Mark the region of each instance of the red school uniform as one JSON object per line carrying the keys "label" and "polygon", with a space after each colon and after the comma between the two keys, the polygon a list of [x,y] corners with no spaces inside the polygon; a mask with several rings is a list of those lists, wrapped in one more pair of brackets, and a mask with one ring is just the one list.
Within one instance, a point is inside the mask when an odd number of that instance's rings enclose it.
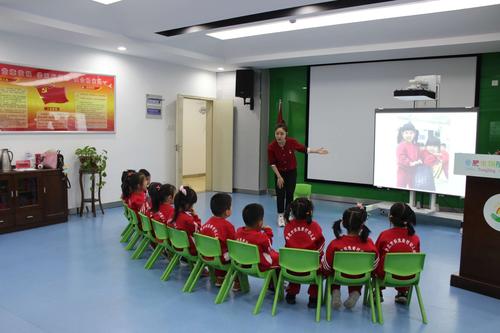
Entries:
{"label": "red school uniform", "polygon": [[393,227],[393,228],[383,231],[379,236],[375,244],[380,257],[380,261],[376,271],[377,276],[384,277],[384,260],[387,253],[397,252],[402,253],[416,253],[420,252],[420,238],[415,234],[411,236],[408,235],[408,230],[403,227]]}
{"label": "red school uniform", "polygon": [[152,212],[151,210],[151,218],[166,225],[172,227],[172,219],[174,212],[174,207],[171,205],[167,203],[162,203],[164,204],[161,204],[158,211],[156,212]]}
{"label": "red school uniform", "polygon": [[261,230],[248,229],[245,227],[240,227],[237,231],[235,236],[236,240],[242,242],[257,245],[259,251],[260,257],[259,269],[263,272],[271,268],[275,268],[279,267],[279,253],[277,252],[271,247],[272,243],[273,232],[271,228],[264,228]]}
{"label": "red school uniform", "polygon": [[201,227],[200,232],[201,234],[219,239],[220,244],[222,253],[222,262],[228,263],[230,260],[227,247],[226,239],[230,239],[234,240],[236,232],[234,226],[228,221],[224,218],[215,216],[213,216]]}
{"label": "red school uniform", "polygon": [[[344,235],[337,239],[332,240],[328,246],[324,257],[322,261],[323,270],[330,275],[333,271],[333,261],[335,252],[341,251],[364,252],[372,252],[377,254],[377,249],[371,238],[368,238],[366,242],[362,241],[360,236],[356,235]],[[349,293],[355,291],[361,292],[361,287],[354,286],[356,287],[348,286]],[[333,285],[332,288],[334,289],[338,289],[341,287],[338,285]],[[378,259],[377,257],[375,264],[376,267]]]}
{"label": "red school uniform", "polygon": [[285,144],[282,148],[276,140],[268,145],[268,159],[269,165],[275,165],[279,171],[289,171],[297,169],[297,164],[295,155],[295,151],[306,153],[307,150],[306,147],[293,138],[287,136]]}
{"label": "red school uniform", "polygon": [[175,223],[175,229],[186,231],[189,240],[190,246],[189,250],[191,255],[197,255],[196,247],[194,241],[193,234],[199,230],[201,226],[201,221],[197,215],[189,212],[181,211],[178,215],[176,219],[173,223]]}
{"label": "red school uniform", "polygon": [[313,220],[310,225],[304,220],[297,220],[295,219],[288,222],[285,227],[284,231],[285,243],[285,247],[302,249],[313,250],[317,250],[322,254],[325,242],[325,239],[323,235],[322,230],[318,223]]}
{"label": "red school uniform", "polygon": [[[294,219],[287,223],[284,230],[285,243],[285,247],[320,251],[320,258],[323,254],[323,250],[325,241],[321,228],[317,222],[312,221],[309,225],[306,220],[298,220]],[[300,292],[300,284],[290,283],[287,288],[287,294],[296,295]],[[309,286],[308,293],[311,297],[316,298],[318,293],[318,286],[313,284]]]}
{"label": "red school uniform", "polygon": [[377,248],[370,237],[368,237],[367,241],[363,242],[360,236],[356,235],[344,235],[339,238],[332,240],[328,246],[325,255],[322,261],[324,271],[331,273],[333,271],[332,267],[335,252],[341,251],[362,252],[372,252],[378,254]]}
{"label": "red school uniform", "polygon": [[134,210],[135,212],[139,212],[143,206],[146,200],[146,196],[144,192],[140,191],[138,192],[133,192],[130,196],[128,200],[128,204],[130,208]]}

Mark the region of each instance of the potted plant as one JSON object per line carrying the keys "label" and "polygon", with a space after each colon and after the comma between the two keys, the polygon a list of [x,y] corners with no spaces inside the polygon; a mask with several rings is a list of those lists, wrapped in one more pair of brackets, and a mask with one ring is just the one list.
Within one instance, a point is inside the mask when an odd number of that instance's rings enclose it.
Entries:
{"label": "potted plant", "polygon": [[80,164],[80,170],[91,173],[91,180],[94,180],[94,174],[99,174],[99,179],[97,183],[98,188],[102,189],[106,182],[105,183],[104,179],[107,175],[105,171],[107,163],[107,151],[103,149],[101,153],[98,153],[95,147],[91,146],[84,146],[86,147],[75,149],[75,155],[79,158]]}

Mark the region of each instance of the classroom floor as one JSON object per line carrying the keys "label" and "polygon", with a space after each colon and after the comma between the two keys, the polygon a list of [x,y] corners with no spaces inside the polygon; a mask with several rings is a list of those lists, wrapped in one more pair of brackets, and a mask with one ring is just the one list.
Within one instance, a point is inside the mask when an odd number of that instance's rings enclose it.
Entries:
{"label": "classroom floor", "polygon": [[[214,300],[217,290],[204,279],[191,294],[182,293],[181,289],[188,274],[188,266],[181,266],[166,283],[159,280],[166,261],[161,259],[149,272],[143,268],[146,259],[131,261],[130,254],[119,241],[121,231],[125,226],[122,208],[113,208],[96,218],[71,216],[69,223],[56,225],[14,233],[0,235],[0,332],[12,333],[125,332],[224,332],[228,331],[249,332],[350,332],[496,332],[500,324],[500,300],[484,296],[449,286],[450,275],[458,270],[461,239],[458,229],[443,226],[419,225],[417,231],[422,240],[422,248],[428,255],[421,283],[422,292],[429,321],[428,325],[422,324],[417,301],[413,299],[410,308],[393,303],[394,290],[386,290],[383,306],[385,322],[383,326],[371,322],[369,309],[359,303],[352,311],[343,309],[333,312],[333,321],[327,322],[324,316],[319,324],[314,321],[315,311],[307,308],[307,288],[303,288],[294,306],[281,302],[276,317],[271,317],[272,294],[267,294],[260,315],[252,316],[252,309],[257,299],[261,284],[260,280],[250,278],[251,290],[249,294],[234,294],[223,304],[215,305]],[[233,216],[229,219],[238,227],[242,225],[241,210],[249,202],[259,202],[265,206],[267,223],[275,228],[274,247],[278,248],[284,244],[282,230],[275,227],[275,202],[273,197],[242,194],[233,194]],[[315,219],[321,224],[327,241],[332,240],[331,221],[338,218],[347,205],[315,200]],[[374,239],[388,225],[386,216],[371,215],[368,223]],[[211,193],[200,193],[196,209],[204,220],[209,217],[209,201]],[[343,289],[343,299],[347,292]]]}
{"label": "classroom floor", "polygon": [[197,193],[206,191],[206,176],[204,175],[198,175],[194,176],[183,176],[182,180],[182,184],[187,185],[194,189]]}

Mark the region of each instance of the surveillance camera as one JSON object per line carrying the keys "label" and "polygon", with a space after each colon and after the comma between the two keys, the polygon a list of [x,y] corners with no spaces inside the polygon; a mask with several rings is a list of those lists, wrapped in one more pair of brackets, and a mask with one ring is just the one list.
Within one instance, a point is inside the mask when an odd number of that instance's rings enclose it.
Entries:
{"label": "surveillance camera", "polygon": [[296,23],[296,19],[290,19],[289,22],[293,24],[294,23]]}

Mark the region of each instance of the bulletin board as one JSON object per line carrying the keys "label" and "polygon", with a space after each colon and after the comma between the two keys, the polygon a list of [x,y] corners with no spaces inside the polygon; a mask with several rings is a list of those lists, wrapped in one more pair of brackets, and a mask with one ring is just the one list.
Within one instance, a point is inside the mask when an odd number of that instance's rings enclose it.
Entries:
{"label": "bulletin board", "polygon": [[0,133],[7,132],[56,132],[60,133],[69,132],[115,132],[115,76],[62,71],[5,64],[0,63]]}

